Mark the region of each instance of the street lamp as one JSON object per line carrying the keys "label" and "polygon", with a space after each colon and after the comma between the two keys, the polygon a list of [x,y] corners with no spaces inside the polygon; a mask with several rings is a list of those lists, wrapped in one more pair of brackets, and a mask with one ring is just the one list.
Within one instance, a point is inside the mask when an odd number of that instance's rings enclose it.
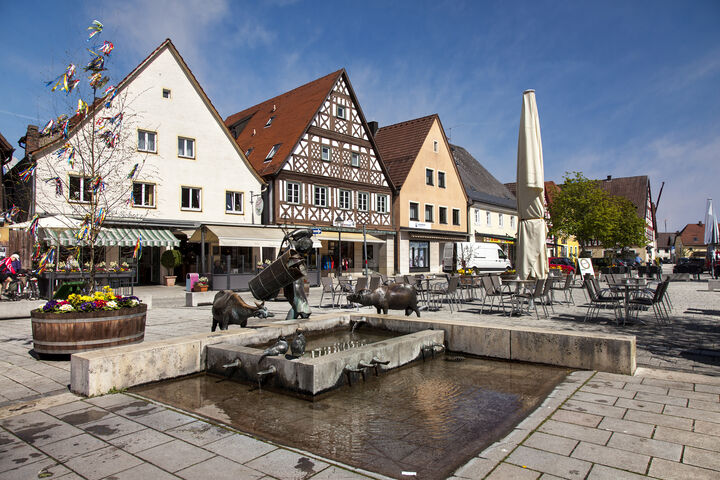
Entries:
{"label": "street lamp", "polygon": [[338,258],[337,275],[338,279],[341,275],[341,262],[342,260],[341,255],[341,233],[343,218],[339,213],[335,220],[335,223],[338,228]]}

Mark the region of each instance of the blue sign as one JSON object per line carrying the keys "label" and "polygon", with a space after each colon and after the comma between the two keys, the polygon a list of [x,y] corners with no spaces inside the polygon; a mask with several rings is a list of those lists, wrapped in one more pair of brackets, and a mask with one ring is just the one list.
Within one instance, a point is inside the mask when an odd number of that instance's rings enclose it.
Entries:
{"label": "blue sign", "polygon": [[319,228],[313,228],[312,231],[313,235],[320,235],[322,232],[323,231]]}

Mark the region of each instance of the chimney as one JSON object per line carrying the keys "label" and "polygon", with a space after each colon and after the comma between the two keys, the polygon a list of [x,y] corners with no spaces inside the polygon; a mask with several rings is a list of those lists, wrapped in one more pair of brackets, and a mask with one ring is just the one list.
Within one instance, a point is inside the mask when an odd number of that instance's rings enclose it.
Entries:
{"label": "chimney", "polygon": [[39,148],[39,131],[38,126],[32,125],[28,125],[27,128],[25,142],[25,155],[36,150]]}
{"label": "chimney", "polygon": [[612,180],[612,176],[610,175],[608,175],[606,179],[606,181],[610,181]]}
{"label": "chimney", "polygon": [[370,130],[371,135],[374,137],[376,134],[378,130],[379,126],[377,121],[371,121],[367,123]]}

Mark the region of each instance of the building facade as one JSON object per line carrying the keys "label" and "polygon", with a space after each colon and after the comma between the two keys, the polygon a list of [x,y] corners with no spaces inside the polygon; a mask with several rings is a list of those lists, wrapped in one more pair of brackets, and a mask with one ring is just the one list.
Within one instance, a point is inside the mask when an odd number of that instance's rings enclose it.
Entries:
{"label": "building facade", "polygon": [[[107,209],[99,244],[105,247],[101,261],[114,262],[131,261],[137,238],[142,238],[143,250],[137,266],[141,283],[159,283],[163,274],[159,260],[163,250],[183,245],[185,270],[204,272],[212,262],[212,249],[186,243],[195,231],[210,225],[243,225],[260,224],[260,219],[253,220],[250,205],[251,192],[259,192],[265,184],[248,163],[217,112],[175,47],[168,38],[116,86],[116,93],[111,102],[100,101],[83,116],[77,116],[67,140],[55,131],[47,135],[37,134],[37,129],[29,129],[26,138],[26,162],[37,165],[33,179],[34,200],[30,213],[41,216],[60,215],[81,220],[93,195],[101,195],[109,201],[100,205]],[[74,148],[76,157],[89,154],[87,138],[100,137],[107,131],[117,134],[113,143],[94,143],[97,162],[112,162],[104,179],[90,171],[87,162],[73,160],[61,149],[69,145]],[[63,232],[53,232],[50,241],[69,248],[78,245],[71,228]],[[248,255],[252,255],[253,244],[248,244]],[[121,122],[109,125],[111,119]]]}
{"label": "building facade", "polygon": [[417,272],[430,272],[437,273],[443,270],[443,250],[446,243],[467,241],[467,198],[438,114],[428,116],[380,128],[374,137],[398,193],[393,200],[394,222],[397,234],[396,239],[395,271],[402,274]]}
{"label": "building facade", "polygon": [[225,118],[225,123],[255,169],[267,181],[268,187],[261,197],[267,207],[262,214],[266,223],[294,228],[313,227],[320,247],[309,261],[310,265],[320,267],[322,274],[363,271],[365,260],[369,269],[385,274],[392,273],[394,252],[394,233],[392,225],[392,202],[393,188],[347,74],[343,69]]}

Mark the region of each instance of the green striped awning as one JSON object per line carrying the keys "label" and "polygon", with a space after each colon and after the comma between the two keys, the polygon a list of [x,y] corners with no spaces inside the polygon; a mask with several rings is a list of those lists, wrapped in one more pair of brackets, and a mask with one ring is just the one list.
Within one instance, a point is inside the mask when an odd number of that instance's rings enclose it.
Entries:
{"label": "green striped awning", "polygon": [[[96,246],[120,246],[131,247],[135,246],[138,238],[142,238],[142,245],[145,247],[157,247],[161,246],[170,247],[179,247],[180,241],[167,229],[130,228],[112,227],[106,227],[101,230],[95,243]],[[74,246],[79,244],[75,236],[78,230],[66,229],[60,231],[46,230],[47,240],[51,243],[67,246]],[[79,242],[84,245],[87,242]]]}

